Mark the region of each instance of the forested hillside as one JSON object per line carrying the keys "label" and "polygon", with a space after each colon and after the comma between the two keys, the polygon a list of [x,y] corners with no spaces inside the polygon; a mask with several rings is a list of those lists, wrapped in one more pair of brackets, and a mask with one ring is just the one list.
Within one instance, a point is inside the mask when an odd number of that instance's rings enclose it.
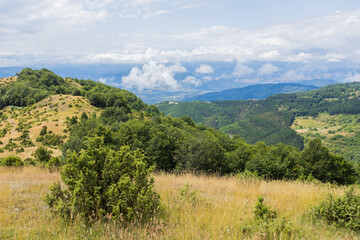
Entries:
{"label": "forested hillside", "polygon": [[[302,151],[285,144],[270,146],[260,143],[253,145],[260,138],[271,143],[283,142],[303,149],[302,139],[290,126],[299,112],[279,110],[300,107],[288,100],[289,95],[282,95],[262,101],[238,101],[207,103],[193,103],[164,106],[193,106],[188,114],[195,113],[194,120],[205,125],[197,125],[190,117],[184,116],[178,118],[162,115],[156,106],[148,106],[130,92],[89,80],[64,79],[47,70],[33,70],[26,68],[19,73],[16,80],[7,83],[0,87],[2,107],[1,116],[2,141],[0,147],[3,156],[17,155],[33,163],[31,157],[38,158],[38,148],[45,146],[52,150],[55,156],[61,156],[56,162],[65,164],[71,154],[79,154],[96,138],[100,138],[101,143],[106,149],[116,151],[125,146],[132,151],[142,150],[146,164],[159,170],[172,171],[180,171],[188,170],[196,172],[228,174],[246,171],[272,179],[288,179],[305,178],[310,175],[322,181],[334,181],[345,183],[357,181],[353,167],[347,163],[335,167],[327,162],[345,161],[344,159],[331,153],[320,143],[315,141]],[[308,163],[315,160],[306,153],[316,149],[321,150],[326,156],[318,169],[310,169]],[[321,171],[337,172],[329,177]],[[307,99],[307,95],[292,95],[303,99]],[[345,101],[351,96],[343,93]],[[211,127],[223,130],[227,133],[215,130]],[[325,101],[331,104],[337,101]]]}
{"label": "forested hillside", "polygon": [[[305,130],[301,131],[294,127],[290,128],[296,119],[303,117],[315,118],[321,113],[327,113],[332,116],[340,114],[349,114],[355,116],[360,113],[359,103],[360,103],[359,97],[360,83],[349,83],[329,85],[319,89],[306,92],[287,94],[279,94],[271,96],[263,100],[214,101],[210,103],[206,102],[179,102],[175,104],[170,104],[166,102],[158,104],[159,109],[169,116],[177,117],[186,115],[192,117],[195,122],[217,129],[229,134],[237,134],[241,136],[248,142],[252,144],[258,141],[263,141],[268,144],[276,144],[280,142],[285,142],[299,148],[303,148],[304,136],[306,140],[313,139],[309,135],[303,134]],[[349,153],[339,150],[339,145],[336,152],[347,155],[347,159],[354,159],[355,152]],[[356,139],[352,140],[347,140],[341,145],[353,145]],[[330,147],[335,150],[337,144],[329,144]],[[338,128],[343,127],[342,123],[338,123]],[[321,137],[321,134],[316,136]],[[329,138],[334,137],[330,135]]]}

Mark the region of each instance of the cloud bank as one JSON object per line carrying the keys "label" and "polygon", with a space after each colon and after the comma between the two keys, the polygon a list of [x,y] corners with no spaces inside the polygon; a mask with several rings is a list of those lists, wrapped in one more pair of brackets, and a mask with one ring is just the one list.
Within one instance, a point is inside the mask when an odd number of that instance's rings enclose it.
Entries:
{"label": "cloud bank", "polygon": [[176,90],[180,87],[174,77],[176,73],[182,73],[187,71],[186,68],[178,64],[173,65],[169,66],[152,61],[147,64],[144,64],[141,69],[137,67],[132,68],[129,75],[122,78],[122,82],[123,86],[130,89],[135,88],[139,90],[149,89],[154,90],[160,90],[169,91]]}

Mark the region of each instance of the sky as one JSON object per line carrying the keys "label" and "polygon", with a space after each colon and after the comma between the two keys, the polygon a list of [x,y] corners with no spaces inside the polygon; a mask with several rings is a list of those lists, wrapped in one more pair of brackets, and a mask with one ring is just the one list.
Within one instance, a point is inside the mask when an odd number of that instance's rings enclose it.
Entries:
{"label": "sky", "polygon": [[[251,1],[237,0],[72,0],[0,0],[0,67],[21,66],[39,66],[47,64],[109,64],[130,64],[134,65],[118,84],[125,88],[142,90],[146,89],[178,91],[186,86],[196,88],[221,78],[230,78],[234,81],[251,82],[261,82],[265,79],[275,79],[279,82],[305,80],[313,78],[334,78],[344,81],[360,81],[360,75],[357,71],[360,60],[360,0],[291,0],[255,0]],[[235,66],[230,71],[217,74],[216,66],[218,62],[231,63]],[[191,72],[185,63],[190,62],[197,64]],[[343,69],[337,72],[330,68]],[[107,82],[106,78],[98,79]]]}

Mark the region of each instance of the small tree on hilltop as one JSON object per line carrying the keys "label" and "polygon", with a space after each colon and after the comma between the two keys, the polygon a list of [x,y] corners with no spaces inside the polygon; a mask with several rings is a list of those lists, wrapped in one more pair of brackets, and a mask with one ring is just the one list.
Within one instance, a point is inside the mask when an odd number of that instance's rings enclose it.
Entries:
{"label": "small tree on hilltop", "polygon": [[88,139],[80,153],[70,153],[66,158],[66,163],[62,172],[62,179],[68,187],[65,191],[61,189],[60,183],[57,183],[52,187],[51,192],[46,198],[46,202],[53,211],[64,217],[79,216],[87,222],[91,222],[92,220],[111,219],[121,220],[125,222],[136,220],[141,222],[146,221],[153,217],[159,211],[159,196],[153,190],[153,179],[149,177],[151,169],[148,169],[144,161],[145,156],[138,151],[131,151],[128,146],[121,147],[119,151],[110,150],[104,146],[103,138],[96,137]]}

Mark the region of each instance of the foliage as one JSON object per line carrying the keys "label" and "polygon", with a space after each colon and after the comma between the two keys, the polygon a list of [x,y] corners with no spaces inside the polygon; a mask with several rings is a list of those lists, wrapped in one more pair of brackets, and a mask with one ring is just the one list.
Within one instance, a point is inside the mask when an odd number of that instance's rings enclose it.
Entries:
{"label": "foliage", "polygon": [[300,162],[301,156],[300,151],[293,147],[283,144],[279,144],[276,146],[267,146],[263,143],[259,143],[255,145],[254,153],[252,157],[246,164],[246,170],[252,172],[256,172],[258,176],[261,176],[268,179],[296,179],[300,174],[302,163]]}
{"label": "foliage", "polygon": [[159,109],[167,115],[178,117],[189,115],[196,123],[219,129],[225,133],[241,135],[249,144],[254,144],[258,141],[263,141],[267,144],[285,143],[301,149],[304,147],[303,138],[290,128],[294,120],[295,116],[316,116],[320,113],[327,112],[330,114],[360,114],[359,105],[360,101],[357,95],[360,90],[360,83],[354,83],[334,84],[319,89],[306,92],[287,94],[279,94],[271,96],[263,100],[249,100],[202,102],[197,101],[191,102],[180,102],[176,104],[172,104],[165,102],[158,104]]}
{"label": "foliage", "polygon": [[338,226],[343,227],[349,228],[353,230],[360,231],[360,195],[355,193],[353,188],[352,188],[343,195],[343,196],[336,199],[331,195],[323,202],[318,205],[311,210],[311,216],[315,219],[322,219],[329,223],[332,223]]}
{"label": "foliage", "polygon": [[45,147],[43,146],[41,146],[37,148],[33,154],[34,158],[35,156],[36,161],[38,161],[42,164],[45,164],[49,162],[51,158],[51,156],[53,152]]}
{"label": "foliage", "polygon": [[41,136],[48,134],[47,133],[47,126],[42,126],[41,130],[39,134]]}
{"label": "foliage", "polygon": [[110,150],[104,146],[103,138],[94,138],[86,141],[85,148],[79,153],[75,153],[69,154],[66,158],[66,162],[62,174],[62,179],[68,187],[66,190],[62,190],[59,183],[55,184],[51,190],[51,194],[47,195],[46,202],[53,211],[64,217],[68,217],[78,215],[87,222],[94,220],[110,218],[115,220],[127,222],[136,220],[141,222],[146,221],[153,217],[159,211],[159,197],[153,190],[153,179],[149,179],[150,171],[144,162],[144,156],[138,151],[131,151],[127,146],[121,147],[119,151]]}
{"label": "foliage", "polygon": [[10,157],[5,157],[7,158],[0,159],[0,166],[7,166],[16,167],[23,166],[24,164],[24,162],[19,158],[21,157],[13,156],[8,156]]}
{"label": "foliage", "polygon": [[263,203],[264,199],[263,197],[259,196],[258,198],[258,202],[255,206],[254,211],[255,219],[260,219],[264,220],[271,219],[275,219],[277,216],[277,214],[275,210],[272,210],[267,206]]}
{"label": "foliage", "polygon": [[315,139],[310,141],[305,149],[302,154],[302,156],[304,163],[304,171],[305,175],[311,175],[315,178],[323,182],[335,182],[339,184],[351,184],[356,182],[356,173],[354,168],[352,164],[348,162],[341,156],[335,155],[329,152],[328,148],[327,148],[322,144],[320,139]]}

